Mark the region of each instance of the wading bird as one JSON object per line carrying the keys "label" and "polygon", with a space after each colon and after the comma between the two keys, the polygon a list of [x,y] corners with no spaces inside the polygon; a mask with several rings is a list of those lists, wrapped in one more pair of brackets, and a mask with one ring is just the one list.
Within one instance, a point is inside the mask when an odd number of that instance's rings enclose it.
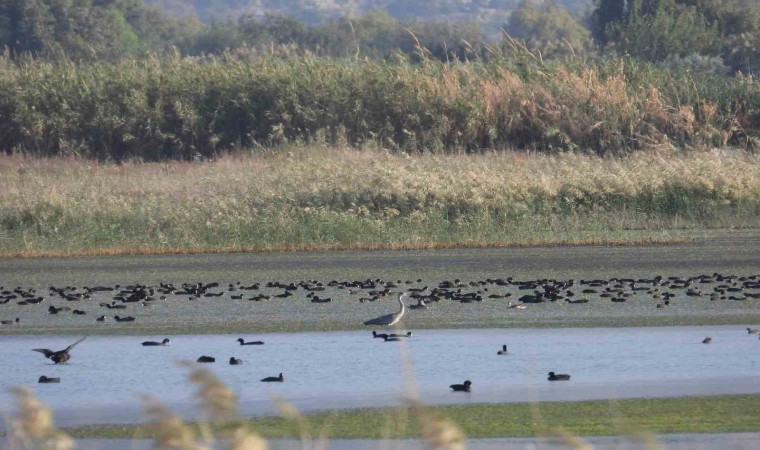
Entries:
{"label": "wading bird", "polygon": [[405,312],[405,307],[402,299],[409,294],[403,293],[399,293],[398,300],[400,308],[397,312],[388,314],[372,319],[365,321],[363,325],[384,325],[391,326],[397,323],[401,319]]}
{"label": "wading bird", "polygon": [[44,354],[46,358],[50,359],[56,364],[64,363],[68,361],[70,357],[69,351],[75,346],[86,338],[85,336],[79,340],[65,349],[58,351],[54,351],[47,349],[33,349],[33,350]]}

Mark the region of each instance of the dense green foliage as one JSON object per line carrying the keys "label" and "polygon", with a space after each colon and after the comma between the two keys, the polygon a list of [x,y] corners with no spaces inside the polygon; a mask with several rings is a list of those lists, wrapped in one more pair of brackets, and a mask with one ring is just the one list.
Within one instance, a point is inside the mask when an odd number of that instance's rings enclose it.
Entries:
{"label": "dense green foliage", "polygon": [[[377,9],[356,16],[343,14],[311,25],[283,15],[247,15],[235,20],[204,25],[192,19],[171,19],[139,0],[0,0],[0,44],[7,48],[0,65],[0,151],[51,155],[74,154],[103,160],[192,158],[248,146],[319,142],[360,146],[370,143],[396,150],[446,152],[509,148],[556,150],[584,149],[605,155],[660,145],[691,146],[735,145],[755,149],[760,131],[758,88],[753,77],[731,76],[738,69],[750,75],[760,50],[760,5],[742,0],[599,0],[590,18],[595,39],[613,54],[602,56],[593,52],[589,32],[558,3],[521,1],[505,26],[519,41],[505,35],[500,41],[489,41],[477,24],[469,22],[424,22],[398,18]],[[474,8],[489,2],[474,2]]]}
{"label": "dense green foliage", "polygon": [[199,24],[193,26],[192,22],[180,23],[143,5],[142,0],[77,0],[73,1],[51,0],[0,0],[0,47],[5,48],[11,57],[21,57],[27,55],[56,59],[89,60],[112,60],[125,57],[138,56],[149,50],[162,50],[183,40],[198,28]]}
{"label": "dense green foliage", "polygon": [[506,26],[506,30],[512,37],[524,40],[530,48],[540,51],[543,57],[557,57],[571,53],[586,53],[591,44],[589,31],[574,17],[564,8],[554,1],[549,0],[539,6],[530,0],[522,0],[519,5],[512,13]]}
{"label": "dense green foliage", "polygon": [[720,57],[732,70],[756,71],[760,61],[760,3],[740,0],[598,0],[590,18],[591,29],[597,42],[608,48],[650,61],[662,61],[675,55],[682,57],[695,54]]}
{"label": "dense green foliage", "polygon": [[619,153],[660,144],[681,146],[718,145],[755,146],[760,128],[760,84],[748,78],[690,77],[688,73],[674,74],[635,61],[609,60],[594,66],[545,64],[517,47],[512,55],[495,57],[492,61],[448,64],[427,59],[423,64],[341,60],[310,57],[264,57],[249,63],[238,59],[198,60],[185,58],[84,64],[30,62],[0,66],[0,131],[2,151],[50,155],[74,154],[103,160],[191,158],[248,146],[320,142],[361,146],[370,143],[396,150],[446,152],[510,148],[557,150],[588,149],[600,154]]}

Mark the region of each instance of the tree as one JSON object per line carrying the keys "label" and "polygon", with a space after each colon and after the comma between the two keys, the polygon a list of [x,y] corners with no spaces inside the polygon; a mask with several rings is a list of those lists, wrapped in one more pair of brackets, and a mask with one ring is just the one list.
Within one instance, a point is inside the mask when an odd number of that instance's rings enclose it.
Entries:
{"label": "tree", "polygon": [[530,0],[522,0],[518,7],[513,11],[505,28],[510,36],[525,41],[527,46],[533,50],[538,50],[546,57],[560,56],[572,52],[582,52],[588,49],[590,42],[590,32],[562,6],[553,0],[547,1],[539,5]]}
{"label": "tree", "polygon": [[616,51],[652,61],[661,61],[671,55],[683,56],[700,53],[714,47],[719,38],[718,25],[709,22],[697,7],[686,3],[680,3],[676,0],[601,0],[591,17],[592,30],[597,41],[603,46],[611,47]]}

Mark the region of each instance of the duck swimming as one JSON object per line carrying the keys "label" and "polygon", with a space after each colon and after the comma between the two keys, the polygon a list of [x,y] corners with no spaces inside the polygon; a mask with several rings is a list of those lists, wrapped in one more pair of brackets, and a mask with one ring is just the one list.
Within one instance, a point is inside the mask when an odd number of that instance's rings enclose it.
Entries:
{"label": "duck swimming", "polygon": [[568,374],[555,374],[553,371],[548,373],[548,380],[551,381],[565,381],[570,380],[570,375]]}
{"label": "duck swimming", "polygon": [[280,373],[278,377],[274,377],[272,376],[264,378],[259,381],[263,382],[283,382],[284,380],[283,373]]}
{"label": "duck swimming", "polygon": [[388,334],[389,339],[390,338],[408,338],[413,336],[412,332],[411,331],[403,334],[401,334],[392,333]]}
{"label": "duck swimming", "polygon": [[233,357],[230,357],[229,364],[232,365],[242,365],[243,363],[243,361],[241,359],[237,359]]}
{"label": "duck swimming", "polygon": [[38,383],[60,383],[60,378],[53,378],[42,375],[38,380]]}
{"label": "duck swimming", "polygon": [[66,349],[58,351],[54,351],[47,349],[34,349],[31,351],[36,351],[44,354],[46,358],[50,359],[56,364],[64,363],[68,361],[70,357],[69,351],[75,346],[82,341],[87,338],[85,337],[82,338],[66,348]]}
{"label": "duck swimming", "polygon": [[215,359],[216,358],[204,355],[200,357],[197,360],[198,363],[211,363],[215,362]]}
{"label": "duck swimming", "polygon": [[141,346],[166,346],[170,344],[170,342],[171,342],[169,338],[165,338],[160,342],[152,341],[148,341],[142,342]]}
{"label": "duck swimming", "polygon": [[253,341],[245,342],[243,338],[240,338],[236,340],[241,344],[239,345],[262,345],[265,343],[262,341]]}
{"label": "duck swimming", "polygon": [[507,355],[508,353],[507,349],[507,345],[503,345],[502,348],[502,350],[499,350],[497,353],[497,355]]}
{"label": "duck swimming", "polygon": [[450,388],[455,392],[471,392],[471,387],[472,383],[470,380],[466,380],[461,384],[454,384],[450,385]]}

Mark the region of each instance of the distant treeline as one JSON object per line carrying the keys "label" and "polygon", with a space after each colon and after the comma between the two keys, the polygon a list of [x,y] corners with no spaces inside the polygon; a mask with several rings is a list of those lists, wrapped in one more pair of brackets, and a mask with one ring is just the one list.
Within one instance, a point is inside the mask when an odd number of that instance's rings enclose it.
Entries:
{"label": "distant treeline", "polygon": [[[668,67],[682,67],[694,71],[733,75],[738,71],[748,74],[760,69],[760,2],[753,0],[595,0],[584,16],[569,12],[562,4],[553,0],[503,0],[408,2],[386,0],[375,4],[386,9],[368,10],[363,2],[359,14],[328,15],[316,23],[298,19],[318,16],[316,9],[330,8],[317,2],[277,2],[292,14],[270,13],[272,1],[257,2],[257,9],[247,10],[238,0],[221,0],[205,3],[221,13],[228,7],[250,14],[205,23],[190,15],[175,15],[139,0],[0,0],[0,48],[6,48],[9,58],[31,57],[75,61],[115,60],[173,53],[192,56],[265,50],[333,57],[395,58],[398,54],[418,58],[420,48],[426,49],[429,57],[444,60],[487,57],[490,47],[502,45],[502,39],[482,30],[480,21],[442,19],[469,17],[463,11],[487,13],[496,16],[509,10],[499,28],[547,59],[610,54],[634,57]],[[433,22],[416,19],[424,15],[421,7],[436,11]],[[160,5],[178,7],[177,1],[164,0]]]}
{"label": "distant treeline", "polygon": [[588,150],[601,154],[616,154],[654,146],[736,146],[754,148],[760,143],[760,83],[748,77],[693,76],[688,72],[672,72],[629,58],[602,60],[594,64],[576,62],[548,64],[515,41],[511,53],[492,55],[490,61],[440,62],[431,58],[418,63],[305,57],[261,56],[247,62],[237,58],[161,58],[88,63],[30,61],[0,64],[0,143],[2,151],[49,155],[71,155],[117,161],[133,158],[147,160],[190,159],[246,147],[271,146],[289,143],[319,143],[380,146],[401,151],[455,152],[505,148],[536,149],[543,151]]}
{"label": "distant treeline", "polygon": [[48,155],[75,154],[104,160],[190,158],[251,146],[317,142],[383,146],[394,150],[446,152],[517,148],[559,151],[579,149],[605,154],[663,145],[683,146],[726,145],[756,148],[760,137],[760,99],[754,73],[760,61],[760,2],[749,0],[598,0],[586,18],[575,18],[558,3],[521,1],[505,25],[506,34],[496,41],[486,39],[476,24],[421,22],[396,19],[378,10],[355,17],[347,15],[316,24],[304,24],[288,16],[244,17],[233,21],[204,24],[190,18],[174,19],[138,0],[0,0],[0,45],[6,48],[0,60],[0,151]]}

